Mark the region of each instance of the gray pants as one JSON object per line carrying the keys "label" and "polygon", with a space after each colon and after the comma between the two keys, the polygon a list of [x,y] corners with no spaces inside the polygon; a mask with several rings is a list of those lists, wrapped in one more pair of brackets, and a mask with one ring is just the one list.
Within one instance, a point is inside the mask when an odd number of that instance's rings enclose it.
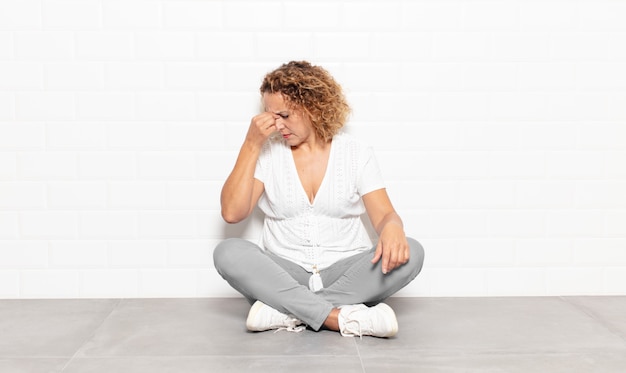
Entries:
{"label": "gray pants", "polygon": [[408,237],[411,252],[409,262],[385,275],[382,274],[382,259],[374,265],[371,261],[375,249],[349,257],[338,262],[320,272],[324,288],[317,292],[309,291],[308,284],[311,274],[298,265],[263,250],[252,242],[237,237],[221,242],[214,250],[214,264],[219,274],[235,289],[247,298],[250,303],[258,300],[283,313],[293,315],[315,330],[319,330],[333,308],[343,305],[364,303],[370,305],[378,303],[395,293],[412,281],[421,271],[424,258],[424,250],[417,240]]}

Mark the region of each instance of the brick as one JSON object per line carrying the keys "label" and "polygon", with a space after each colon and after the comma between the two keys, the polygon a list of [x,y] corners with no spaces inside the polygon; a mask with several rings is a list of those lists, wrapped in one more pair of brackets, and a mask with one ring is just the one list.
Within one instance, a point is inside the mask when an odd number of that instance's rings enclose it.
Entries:
{"label": "brick", "polygon": [[192,149],[217,151],[225,148],[225,129],[223,124],[187,123],[181,123],[177,124],[169,124],[168,148],[187,150]]}
{"label": "brick", "polygon": [[401,180],[403,181],[386,182],[387,191],[393,203],[402,206],[406,209],[447,209],[459,207],[459,183],[456,181],[423,181]]}
{"label": "brick", "polygon": [[458,253],[458,262],[461,267],[476,267],[480,268],[489,267],[511,267],[514,263],[514,240],[510,239],[498,239],[481,238],[473,240],[465,240],[459,242]]}
{"label": "brick", "polygon": [[[295,32],[289,32],[281,31],[273,33],[257,33],[256,38],[256,43],[257,47],[255,59],[277,61],[288,61],[293,59],[293,56],[298,56],[298,59],[313,60],[313,42],[314,38],[311,33]],[[276,44],[276,40],[280,40],[283,46],[279,47]]]}
{"label": "brick", "polygon": [[[470,120],[476,120],[481,121],[489,119],[490,99],[489,95],[485,93],[441,93],[434,96],[432,107],[434,120],[459,120],[463,121]],[[456,109],[450,110],[451,107]]]}
{"label": "brick", "polygon": [[578,141],[578,136],[577,131],[572,131],[572,125],[568,123],[567,124],[555,122],[541,122],[537,123],[524,123],[520,128],[520,146],[522,149],[535,150],[572,150],[576,149]]}
{"label": "brick", "polygon": [[144,211],[139,213],[139,233],[141,238],[194,238],[197,234],[197,223],[196,214],[191,212],[167,211],[156,211],[152,212]]}
{"label": "brick", "polygon": [[19,271],[15,270],[0,270],[0,297],[4,299],[14,299],[19,298],[19,284],[20,280],[19,275]]}
{"label": "brick", "polygon": [[82,239],[128,239],[136,237],[137,227],[137,217],[136,213],[128,211],[95,211],[91,212],[84,212],[80,213],[79,230],[79,237]]}
{"label": "brick", "polygon": [[40,270],[31,270],[21,271],[20,294],[20,298],[38,298],[42,299],[51,298],[76,298],[79,296],[80,274],[79,270],[66,270],[42,269]]}
{"label": "brick", "polygon": [[343,3],[343,11],[341,21],[342,26],[349,30],[370,30],[374,24],[377,31],[393,30],[402,27],[398,22],[402,14],[401,9],[401,2],[393,1],[386,2],[347,2]]}
{"label": "brick", "polygon": [[483,32],[474,32],[470,33],[458,32],[443,32],[434,34],[433,47],[433,57],[435,61],[442,62],[467,62],[490,61],[493,53],[493,37],[491,33]]}
{"label": "brick", "polygon": [[103,241],[57,241],[50,242],[50,268],[75,268],[79,269],[98,268],[107,266],[108,262],[107,244]]}
{"label": "brick", "polygon": [[102,3],[103,25],[104,29],[117,30],[134,30],[157,29],[161,28],[161,24],[160,3],[152,1],[143,1],[109,0]]}
{"label": "brick", "polygon": [[136,118],[140,120],[175,120],[179,121],[186,120],[192,120],[196,119],[196,101],[194,95],[190,93],[142,93],[137,95],[135,103],[136,107]]}
{"label": "brick", "polygon": [[[275,1],[240,1],[236,2],[224,2],[224,12],[225,16],[223,26],[228,30],[252,30],[256,31],[260,29],[267,30],[278,30],[282,27],[283,11],[281,2]],[[240,11],[243,9],[247,10],[244,12]]]}
{"label": "brick", "polygon": [[173,268],[213,268],[213,248],[221,241],[217,240],[173,240],[168,242],[167,249],[167,266]]}
{"label": "brick", "polygon": [[[345,73],[342,74],[340,82],[345,87],[350,87],[351,90],[360,91],[385,92],[392,92],[397,91],[401,75],[399,66],[397,64],[369,63],[362,63],[347,63],[345,67]],[[335,79],[340,79],[336,75]]]}
{"label": "brick", "polygon": [[576,184],[576,207],[583,209],[607,209],[626,208],[626,195],[623,190],[626,190],[626,181],[578,181]]}
{"label": "brick", "polygon": [[[196,180],[212,181],[224,181],[228,176],[234,167],[238,152],[238,151],[222,151],[218,152],[206,152],[196,153],[194,157]],[[216,164],[215,160],[220,159],[221,161]]]}
{"label": "brick", "polygon": [[132,54],[132,34],[126,32],[100,31],[86,31],[75,34],[76,59],[86,61],[122,61],[131,59]]}
{"label": "brick", "polygon": [[220,208],[220,193],[223,182],[170,182],[167,186],[167,207],[174,209],[189,209],[193,210],[202,209],[211,209],[216,210]]}
{"label": "brick", "polygon": [[166,193],[166,187],[165,183],[151,182],[140,182],[134,181],[132,182],[112,182],[108,184],[108,199],[109,207],[114,208],[121,208],[125,209],[132,208],[141,208],[156,209],[165,207]]}
{"label": "brick", "polygon": [[626,127],[621,123],[586,123],[580,125],[578,128],[578,132],[579,144],[578,149],[583,150],[606,150],[604,151],[612,150],[619,151],[626,150],[625,143],[626,145]]}
{"label": "brick", "polygon": [[7,209],[13,209],[20,210],[44,208],[46,207],[45,193],[45,186],[43,183],[15,182],[0,182],[0,208]]}
{"label": "brick", "polygon": [[165,85],[168,89],[179,90],[193,90],[216,91],[225,89],[224,82],[224,68],[222,64],[214,63],[167,63],[165,70]]}
{"label": "brick", "polygon": [[609,1],[591,2],[590,1],[578,3],[579,17],[579,27],[582,31],[589,32],[600,32],[604,31],[613,32],[622,32],[626,31],[626,27],[622,21],[626,15],[626,5],[618,1]]}
{"label": "brick", "polygon": [[556,1],[542,2],[530,1],[517,4],[520,14],[520,30],[527,32],[535,32],[540,31],[545,32],[574,31],[578,29],[579,10],[577,6],[573,6],[567,1]]}
{"label": "brick", "polygon": [[456,130],[460,131],[459,138],[459,148],[470,150],[512,150],[518,148],[520,139],[520,130],[519,126],[500,123],[495,124],[473,123],[466,123]]}
{"label": "brick", "polygon": [[458,185],[459,195],[459,207],[471,209],[503,209],[515,207],[515,186],[514,182],[508,181],[463,181]]}
{"label": "brick", "polygon": [[545,177],[546,162],[544,153],[537,151],[494,151],[490,153],[488,164],[490,177],[498,179],[541,179]]}
{"label": "brick", "polygon": [[46,124],[46,144],[47,148],[56,150],[63,149],[68,149],[103,150],[107,145],[106,140],[106,126],[101,123],[87,123],[83,122],[77,123],[68,123],[59,122]]}
{"label": "brick", "polygon": [[20,215],[20,229],[21,237],[25,238],[40,239],[73,239],[76,237],[78,222],[77,215],[73,212],[68,212],[34,211],[32,212],[22,212]]}
{"label": "brick", "polygon": [[523,63],[519,65],[518,76],[519,86],[522,91],[535,92],[574,91],[576,89],[577,69],[576,64],[572,63],[533,62],[529,63]]}
{"label": "brick", "polygon": [[465,22],[466,3],[462,1],[446,1],[440,2],[428,1],[420,2],[403,2],[401,12],[401,18],[403,29],[414,31],[458,31],[462,30]]}
{"label": "brick", "polygon": [[48,61],[68,61],[73,59],[74,55],[74,37],[72,32],[66,31],[48,31],[44,32],[30,31],[15,32],[14,38],[15,50],[15,55],[17,59],[37,60]]}
{"label": "brick", "polygon": [[492,210],[488,212],[487,221],[489,236],[494,237],[532,238],[535,237],[540,237],[546,234],[546,217],[544,211],[524,210],[506,210],[500,211]]}
{"label": "brick", "polygon": [[101,28],[101,10],[100,1],[96,0],[45,0],[43,3],[43,25],[45,29],[59,29],[82,30],[97,29]]}
{"label": "brick", "polygon": [[46,241],[23,241],[0,241],[0,269],[22,269],[45,268],[48,264],[48,245]]}
{"label": "brick", "polygon": [[[258,114],[261,106],[259,93],[256,90],[252,92],[242,93],[209,93],[201,92],[197,94],[198,108],[198,119],[202,120],[218,122],[226,121],[237,122],[241,121],[246,123],[250,123],[251,118]],[[259,85],[262,78],[260,76],[257,84]]]}
{"label": "brick", "polygon": [[491,31],[491,32],[516,31],[520,28],[520,13],[518,5],[510,2],[492,1],[474,1],[476,2],[465,3],[465,12],[464,16],[463,29],[470,32]]}
{"label": "brick", "polygon": [[139,271],[130,269],[126,270],[108,269],[93,269],[81,272],[80,287],[80,296],[84,298],[134,298],[138,297],[139,279]]}
{"label": "brick", "polygon": [[143,153],[139,155],[139,177],[142,179],[149,179],[188,180],[194,178],[194,161],[193,154],[189,153],[175,152],[152,152],[148,153]]}
{"label": "brick", "polygon": [[550,60],[551,52],[550,33],[536,32],[498,32],[493,35],[493,59],[498,61],[517,62],[542,62]]}
{"label": "brick", "polygon": [[606,151],[605,162],[606,172],[607,178],[611,179],[626,180],[626,151]]}
{"label": "brick", "polygon": [[565,238],[536,237],[538,238],[517,239],[515,244],[516,256],[516,265],[520,267],[559,267],[570,266],[572,262],[572,240]]}
{"label": "brick", "polygon": [[109,243],[111,262],[111,267],[116,268],[164,268],[166,265],[166,259],[167,255],[166,250],[167,243],[162,240],[155,241],[139,240],[131,241],[117,241]]}
{"label": "brick", "polygon": [[[201,60],[232,61],[236,62],[252,60],[255,52],[256,32],[220,31],[222,32],[197,32],[196,39],[197,58]],[[230,84],[237,84],[238,80],[228,80]],[[269,71],[269,69],[263,71]]]}
{"label": "brick", "polygon": [[107,203],[107,187],[105,183],[95,182],[54,182],[48,184],[47,193],[48,209],[69,209],[73,210],[80,209],[94,209],[105,208]]}
{"label": "brick", "polygon": [[517,207],[523,209],[545,209],[568,208],[574,208],[575,201],[576,187],[574,183],[567,181],[552,181],[539,180],[535,181],[518,181],[516,184],[516,193]]}
{"label": "brick", "polygon": [[134,114],[133,102],[134,98],[131,93],[77,93],[77,118],[83,120],[101,120],[105,121],[114,120],[128,120],[133,118]]}
{"label": "brick", "polygon": [[285,27],[289,30],[301,30],[318,31],[335,30],[339,29],[341,22],[342,3],[336,2],[286,2],[283,4],[284,14],[283,22]]}
{"label": "brick", "polygon": [[[0,212],[0,239],[18,239],[19,223],[18,212],[4,212]],[[6,243],[0,242],[0,246],[4,246]]]}
{"label": "brick", "polygon": [[191,32],[140,32],[135,34],[135,55],[138,60],[190,60],[194,58],[195,43],[194,34]]}
{"label": "brick", "polygon": [[622,70],[623,63],[580,63],[576,65],[576,84],[577,88],[583,91],[599,91],[622,92],[626,91],[626,73]]}
{"label": "brick", "polygon": [[108,125],[108,144],[111,149],[164,149],[168,145],[170,133],[168,125],[162,123],[120,122]]}
{"label": "brick", "polygon": [[431,33],[409,32],[388,32],[386,33],[375,33],[370,36],[370,59],[377,61],[388,61],[391,55],[394,61],[427,62],[432,61],[433,55],[433,37]]}
{"label": "brick", "polygon": [[67,92],[30,92],[26,93],[18,93],[16,99],[16,118],[19,120],[63,120],[74,119],[75,115],[75,110],[76,104],[74,94]]}
{"label": "brick", "polygon": [[601,268],[553,268],[546,270],[547,295],[593,295],[602,294],[604,289],[604,270]]}
{"label": "brick", "polygon": [[17,175],[17,159],[16,154],[12,153],[4,152],[0,154],[0,181],[6,181],[15,179]]}
{"label": "brick", "polygon": [[44,65],[45,82],[46,88],[52,90],[68,91],[101,90],[103,86],[103,65],[99,63],[52,63]]}
{"label": "brick", "polygon": [[26,153],[22,153],[18,155],[18,177],[25,180],[45,180],[68,179],[73,179],[76,175],[77,171],[76,162],[77,158],[76,154],[69,152],[30,152]]}
{"label": "brick", "polygon": [[164,69],[163,64],[150,62],[140,63],[124,63],[113,62],[105,64],[104,82],[104,86],[109,89],[116,90],[130,91],[139,90],[157,90],[164,86]]}
{"label": "brick", "polygon": [[602,237],[605,233],[605,220],[603,211],[593,210],[589,211],[585,210],[551,210],[546,213],[546,234],[550,237]]}
{"label": "brick", "polygon": [[429,239],[458,238],[471,238],[484,237],[487,233],[487,214],[483,211],[461,210],[403,210],[398,207],[398,212],[408,224],[405,224],[405,231],[419,233],[420,237]]}
{"label": "brick", "polygon": [[197,296],[204,297],[210,296],[215,297],[238,297],[241,295],[229,285],[214,269],[206,269],[204,270],[198,270],[198,291]]}
{"label": "brick", "polygon": [[43,149],[45,145],[45,129],[44,125],[39,123],[15,122],[7,122],[5,123],[0,123],[0,147],[4,150],[32,150]]}
{"label": "brick", "polygon": [[10,59],[14,57],[14,50],[13,33],[6,31],[7,32],[0,31],[0,59]]}
{"label": "brick", "polygon": [[623,228],[626,227],[626,213],[622,210],[608,210],[606,213],[606,231],[605,235],[608,237],[615,238],[626,239],[626,230]]}
{"label": "brick", "polygon": [[441,296],[475,296],[487,293],[487,274],[486,270],[477,268],[473,269],[457,268],[453,269],[430,269],[429,285],[431,294],[438,294]]}
{"label": "brick", "polygon": [[238,237],[250,240],[259,243],[262,236],[263,218],[262,214],[259,209],[255,209],[250,217],[243,222],[236,224],[228,224],[224,222],[218,210],[197,213],[198,225],[199,232],[197,236],[204,239],[223,239],[223,237]]}
{"label": "brick", "polygon": [[190,30],[217,29],[221,29],[223,16],[222,7],[225,3],[219,2],[178,1],[176,2],[167,2],[162,4],[162,8],[164,23],[164,27],[168,29],[186,29]]}
{"label": "brick", "polygon": [[41,29],[42,25],[41,21],[42,7],[41,1],[35,0],[25,0],[23,1],[8,1],[0,3],[0,29],[7,30]]}
{"label": "brick", "polygon": [[39,63],[5,62],[0,62],[0,90],[20,91],[27,90],[39,90],[43,88],[43,78],[42,67]]}
{"label": "brick", "polygon": [[622,267],[626,266],[626,256],[624,252],[624,248],[626,243],[626,237],[615,239],[578,239],[573,242],[573,265],[584,267]]}
{"label": "brick", "polygon": [[618,267],[614,268],[609,268],[605,269],[605,294],[613,294],[618,295],[626,293],[626,267]]}
{"label": "brick", "polygon": [[349,32],[339,34],[335,33],[316,33],[313,38],[314,56],[316,60],[326,60],[331,62],[336,61],[360,61],[368,58],[370,51],[370,40],[367,33]]}
{"label": "brick", "polygon": [[546,152],[546,169],[547,177],[551,179],[600,179],[605,173],[604,168],[605,162],[603,153],[599,151],[554,151],[552,152]]}
{"label": "brick", "polygon": [[546,281],[545,270],[541,269],[525,268],[494,268],[487,270],[487,279],[488,287],[487,294],[490,296],[538,296],[545,295],[547,291],[546,286]]}
{"label": "brick", "polygon": [[197,272],[188,270],[163,269],[165,270],[144,270],[140,271],[140,288],[139,293],[141,297],[193,297],[197,296],[198,284],[198,277]]}
{"label": "brick", "polygon": [[136,157],[135,153],[125,152],[91,152],[80,154],[78,161],[78,174],[81,179],[114,180],[122,180],[135,179],[137,174]]}
{"label": "brick", "polygon": [[553,33],[550,38],[551,44],[551,51],[550,55],[552,60],[557,61],[574,61],[578,62],[591,61],[606,61],[610,60],[610,40],[604,35],[600,33],[576,32],[563,32],[561,33]]}

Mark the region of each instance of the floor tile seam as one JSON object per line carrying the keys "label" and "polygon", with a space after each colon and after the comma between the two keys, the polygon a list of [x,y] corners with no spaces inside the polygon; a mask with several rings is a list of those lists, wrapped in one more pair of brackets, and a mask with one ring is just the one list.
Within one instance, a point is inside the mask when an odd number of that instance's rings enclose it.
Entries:
{"label": "floor tile seam", "polygon": [[626,343],[626,334],[625,334],[611,323],[604,318],[599,315],[591,309],[581,304],[577,304],[577,303],[570,300],[565,296],[559,298],[564,302],[583,313],[608,330],[612,334],[618,337]]}
{"label": "floor tile seam", "polygon": [[361,353],[359,346],[359,344],[355,338],[353,342],[354,343],[357,354],[361,368],[364,373],[366,372],[365,366]]}
{"label": "floor tile seam", "polygon": [[122,299],[114,299],[115,303],[106,316],[102,318],[101,322],[97,326],[93,328],[92,332],[87,335],[80,345],[79,345],[74,353],[63,366],[60,372],[64,372],[81,351],[84,347],[97,333],[120,305],[122,303]]}
{"label": "floor tile seam", "polygon": [[534,350],[524,349],[478,350],[456,349],[437,350],[421,349],[397,349],[390,351],[384,351],[366,356],[368,358],[372,357],[391,356],[397,355],[402,356],[409,354],[417,354],[421,356],[448,356],[452,355],[465,356],[489,356],[500,355],[504,356],[509,355],[532,356],[537,355],[556,355],[579,354],[592,354],[607,353],[626,354],[626,347],[605,347],[603,348],[581,348]]}

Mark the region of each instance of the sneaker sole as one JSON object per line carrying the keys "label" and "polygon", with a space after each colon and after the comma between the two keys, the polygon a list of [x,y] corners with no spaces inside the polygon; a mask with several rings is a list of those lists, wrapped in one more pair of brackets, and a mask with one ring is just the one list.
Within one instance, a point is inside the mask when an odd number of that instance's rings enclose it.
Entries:
{"label": "sneaker sole", "polygon": [[390,326],[390,332],[383,335],[379,335],[379,337],[391,337],[397,334],[398,330],[398,324],[397,319],[395,313],[391,307],[384,303],[379,303],[376,307],[383,311],[387,316],[387,319],[393,321],[391,325]]}

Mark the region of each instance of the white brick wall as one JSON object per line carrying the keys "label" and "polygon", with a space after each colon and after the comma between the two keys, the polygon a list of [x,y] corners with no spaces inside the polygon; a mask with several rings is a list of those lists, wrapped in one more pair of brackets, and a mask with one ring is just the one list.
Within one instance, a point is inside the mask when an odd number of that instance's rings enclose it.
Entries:
{"label": "white brick wall", "polygon": [[423,274],[400,294],[436,296],[626,294],[626,69],[626,2],[610,0],[444,0],[347,1],[281,0],[9,0],[0,2],[0,298],[117,297],[183,297],[236,295],[212,268],[212,249],[222,238],[238,236],[257,241],[262,225],[258,211],[247,223],[227,226],[219,216],[219,191],[233,164],[250,119],[259,109],[258,87],[264,73],[291,59],[308,59],[329,69],[344,86],[354,111],[348,131],[375,146],[394,204],[404,219],[407,233],[423,242],[427,255]]}

